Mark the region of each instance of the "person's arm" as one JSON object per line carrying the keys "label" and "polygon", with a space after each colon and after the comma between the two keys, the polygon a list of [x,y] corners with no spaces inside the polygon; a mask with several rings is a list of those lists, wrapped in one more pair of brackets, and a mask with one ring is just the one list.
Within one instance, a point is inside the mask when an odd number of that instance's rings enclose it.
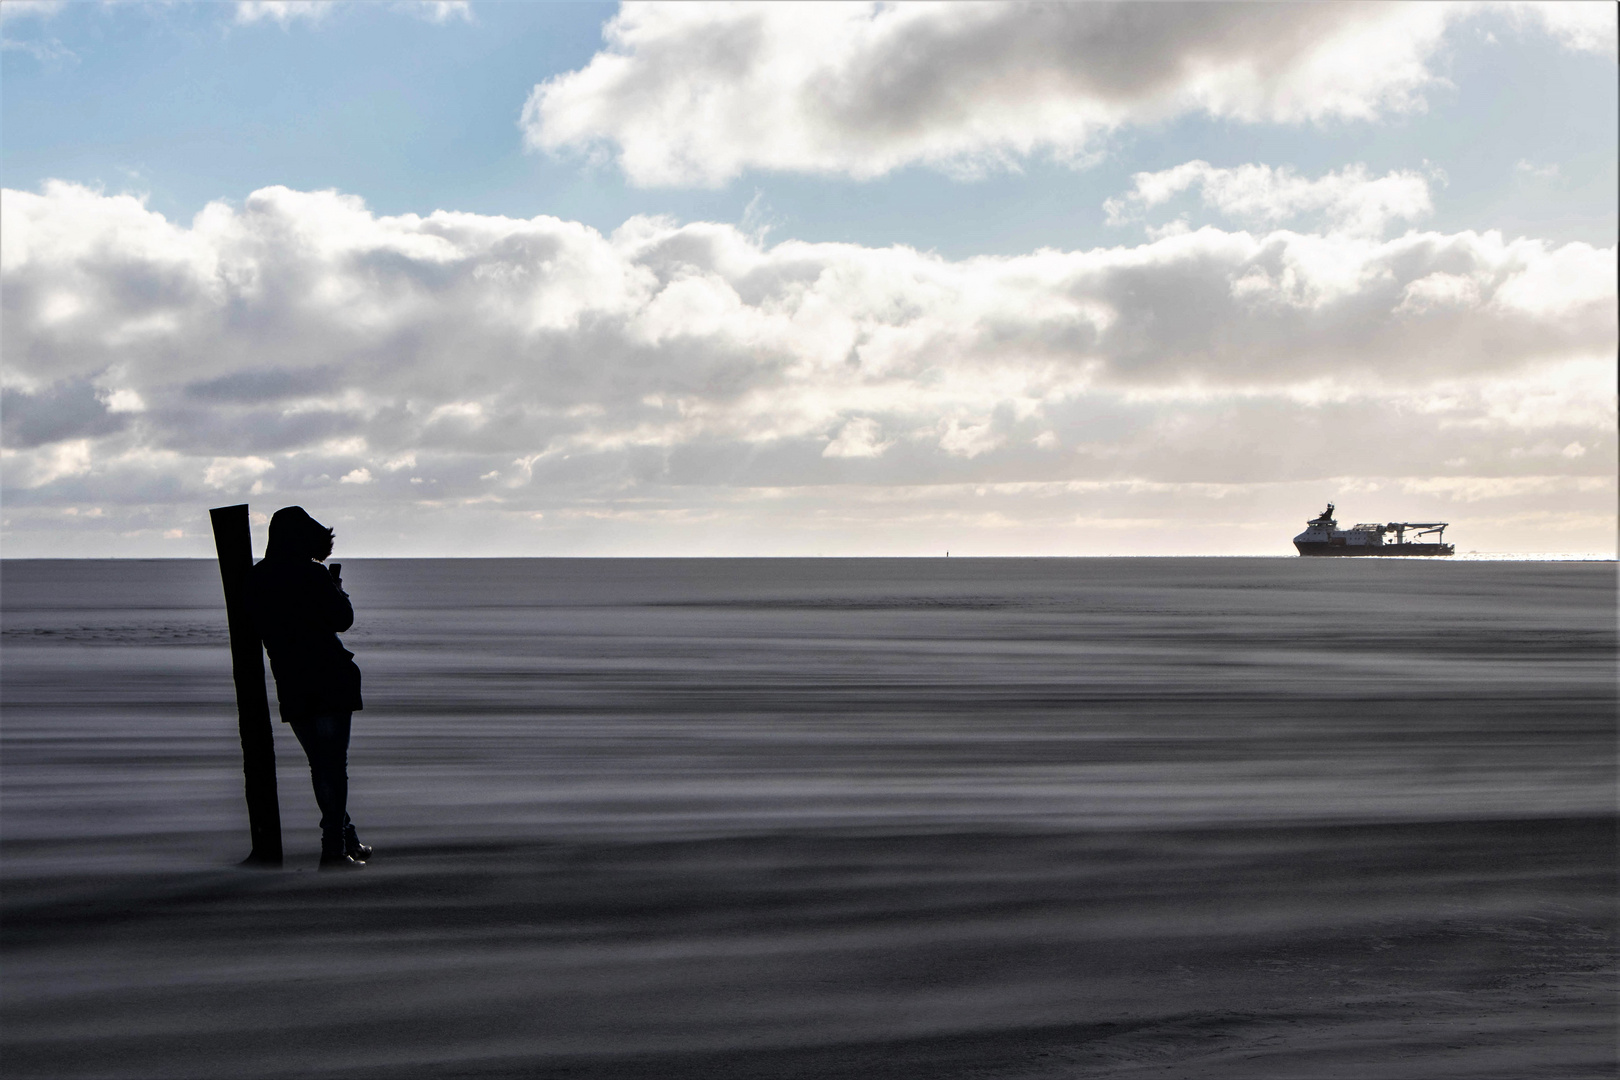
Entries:
{"label": "person's arm", "polygon": [[312,564],[312,570],[321,578],[316,592],[319,599],[321,616],[333,632],[343,632],[348,630],[354,622],[354,612],[347,594],[342,590],[340,580],[319,564]]}

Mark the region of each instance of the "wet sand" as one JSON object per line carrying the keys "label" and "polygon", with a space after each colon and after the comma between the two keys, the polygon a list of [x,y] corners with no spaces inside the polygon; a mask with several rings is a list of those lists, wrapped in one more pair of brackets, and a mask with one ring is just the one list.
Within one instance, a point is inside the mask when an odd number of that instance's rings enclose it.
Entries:
{"label": "wet sand", "polygon": [[208,563],[5,563],[0,819],[3,1058],[6,1076],[250,1077],[1612,1077],[1615,1073],[1614,564],[1317,565],[1294,560],[953,560],[346,563],[369,709],[357,717],[351,809],[378,856],[360,875],[317,875],[313,801],[293,741],[277,726],[287,867],[276,873],[235,870],[246,832],[217,578]]}

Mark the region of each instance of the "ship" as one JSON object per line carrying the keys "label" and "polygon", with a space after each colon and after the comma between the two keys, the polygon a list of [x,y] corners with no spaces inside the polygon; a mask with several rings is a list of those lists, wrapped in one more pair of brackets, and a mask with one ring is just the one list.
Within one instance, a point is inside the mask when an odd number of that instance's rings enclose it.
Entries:
{"label": "ship", "polygon": [[[1445,543],[1442,536],[1449,523],[1418,523],[1358,524],[1347,530],[1340,530],[1334,517],[1335,505],[1330,502],[1322,514],[1306,523],[1306,531],[1295,537],[1293,543],[1301,556],[1450,556],[1454,554],[1454,545]],[[1419,541],[1419,537],[1433,535],[1433,542]],[[1393,543],[1384,539],[1392,532],[1395,538]],[[1413,540],[1407,541],[1408,532],[1412,533]]]}

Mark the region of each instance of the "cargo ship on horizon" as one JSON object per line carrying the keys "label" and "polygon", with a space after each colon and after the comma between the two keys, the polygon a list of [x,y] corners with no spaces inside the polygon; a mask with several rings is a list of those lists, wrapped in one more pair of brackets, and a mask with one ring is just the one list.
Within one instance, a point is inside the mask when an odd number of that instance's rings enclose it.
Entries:
{"label": "cargo ship on horizon", "polygon": [[[1330,502],[1322,514],[1306,523],[1306,531],[1295,537],[1293,543],[1301,556],[1450,556],[1454,554],[1454,545],[1443,542],[1443,534],[1449,523],[1420,523],[1358,524],[1347,530],[1339,530],[1334,516],[1335,505]],[[1434,534],[1434,542],[1408,542],[1405,535],[1412,530],[1414,538]],[[1394,543],[1386,542],[1385,535],[1395,533]]]}

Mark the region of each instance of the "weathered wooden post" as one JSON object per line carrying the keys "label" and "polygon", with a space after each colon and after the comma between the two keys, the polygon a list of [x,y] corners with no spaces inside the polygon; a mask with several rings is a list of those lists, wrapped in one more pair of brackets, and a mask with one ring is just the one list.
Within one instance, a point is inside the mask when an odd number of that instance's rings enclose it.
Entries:
{"label": "weathered wooden post", "polygon": [[272,725],[265,685],[262,646],[247,608],[246,581],[252,562],[248,504],[210,509],[226,605],[252,846],[244,866],[281,866],[283,861]]}

